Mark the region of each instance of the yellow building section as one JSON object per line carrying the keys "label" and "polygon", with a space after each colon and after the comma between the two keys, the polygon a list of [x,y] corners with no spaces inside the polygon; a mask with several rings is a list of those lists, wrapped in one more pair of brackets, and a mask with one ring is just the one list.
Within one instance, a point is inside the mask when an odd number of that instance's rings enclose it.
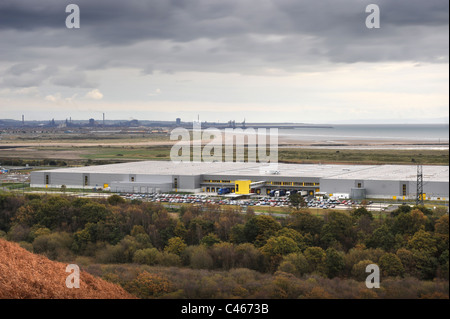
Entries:
{"label": "yellow building section", "polygon": [[235,193],[238,194],[249,194],[250,192],[250,188],[251,180],[236,180],[235,183]]}

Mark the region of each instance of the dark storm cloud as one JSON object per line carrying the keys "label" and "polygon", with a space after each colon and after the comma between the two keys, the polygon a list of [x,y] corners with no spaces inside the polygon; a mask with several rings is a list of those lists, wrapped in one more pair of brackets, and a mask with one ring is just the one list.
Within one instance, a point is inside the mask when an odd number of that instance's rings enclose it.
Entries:
{"label": "dark storm cloud", "polygon": [[[218,37],[250,32],[295,33],[303,32],[318,33],[344,27],[349,30],[358,30],[366,15],[365,8],[370,3],[378,4],[381,8],[383,24],[399,26],[418,25],[448,25],[449,2],[444,0],[405,0],[401,1],[383,0],[354,0],[338,1],[332,0],[310,1],[286,0],[239,0],[223,0],[219,1],[205,0],[156,0],[148,1],[136,0],[122,1],[100,0],[93,1],[89,0],[68,1],[50,0],[31,1],[17,0],[3,0],[0,4],[0,28],[26,30],[45,27],[60,28],[65,20],[65,7],[70,3],[78,3],[82,13],[82,26],[90,28],[98,28],[101,32],[97,33],[91,29],[93,38],[109,31],[118,36],[109,38],[111,42],[147,38],[168,38],[179,41],[187,41],[201,37]],[[121,35],[127,34],[128,38],[124,39]]]}
{"label": "dark storm cloud", "polygon": [[[263,68],[275,68],[297,71],[315,64],[334,62],[344,63],[390,61],[448,62],[448,0],[405,0],[401,1],[373,0],[352,0],[340,1],[330,0],[310,1],[288,0],[164,0],[142,1],[81,0],[75,1],[43,0],[37,1],[3,0],[0,4],[0,61],[15,63],[69,64],[82,69],[92,69],[127,66],[140,68],[143,74],[150,74],[155,71],[204,71],[258,73]],[[81,29],[65,29],[65,7],[70,3],[78,4],[81,11]],[[381,14],[381,29],[369,29],[365,28],[366,6],[371,3],[379,4]],[[72,83],[78,80],[82,87],[87,80],[79,74],[69,79],[63,75],[54,79],[56,83]]]}

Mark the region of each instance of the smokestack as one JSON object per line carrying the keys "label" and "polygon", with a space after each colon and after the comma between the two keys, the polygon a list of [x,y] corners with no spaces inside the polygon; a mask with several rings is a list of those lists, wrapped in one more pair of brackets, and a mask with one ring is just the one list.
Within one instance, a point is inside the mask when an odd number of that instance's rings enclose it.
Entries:
{"label": "smokestack", "polygon": [[24,115],[22,115],[22,125],[24,126],[25,125],[24,122]]}
{"label": "smokestack", "polygon": [[103,126],[105,126],[105,113],[103,113]]}

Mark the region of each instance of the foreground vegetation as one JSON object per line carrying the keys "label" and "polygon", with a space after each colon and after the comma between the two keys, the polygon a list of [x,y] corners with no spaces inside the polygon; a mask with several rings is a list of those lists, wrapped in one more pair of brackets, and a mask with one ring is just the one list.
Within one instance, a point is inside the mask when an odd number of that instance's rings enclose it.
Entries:
{"label": "foreground vegetation", "polygon": [[[322,216],[317,216],[304,209],[293,209],[288,217],[277,220],[270,216],[241,213],[228,206],[183,206],[179,213],[171,213],[159,204],[125,200],[115,194],[106,199],[90,199],[65,196],[28,194],[24,196],[0,195],[0,237],[17,242],[30,251],[44,255],[54,260],[78,264],[91,273],[121,285],[128,291],[142,298],[439,298],[448,298],[449,236],[448,214],[442,209],[431,210],[424,207],[402,206],[384,219],[375,219],[363,206],[348,212],[331,211]],[[365,285],[367,264],[378,263],[381,273],[381,289],[367,289]]]}

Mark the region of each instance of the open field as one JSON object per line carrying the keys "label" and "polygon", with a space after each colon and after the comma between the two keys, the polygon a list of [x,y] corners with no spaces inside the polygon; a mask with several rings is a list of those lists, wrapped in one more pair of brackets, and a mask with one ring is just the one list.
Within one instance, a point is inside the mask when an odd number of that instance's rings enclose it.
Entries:
{"label": "open field", "polygon": [[[16,165],[23,165],[27,163],[33,165],[40,165],[31,163],[32,160],[42,160],[65,161],[67,165],[81,165],[88,161],[117,162],[147,160],[170,160],[170,153],[171,145],[132,145],[125,143],[121,145],[71,145],[19,146],[8,148],[4,145],[0,150],[0,163],[8,166],[8,160],[13,165],[12,159],[16,161]],[[343,149],[339,150],[332,149],[298,148],[280,148],[278,152],[278,161],[286,163],[324,163],[361,164],[412,164],[419,163],[427,165],[449,165],[449,153],[445,150],[382,150],[378,149],[370,150]],[[18,159],[25,163],[17,163]]]}

